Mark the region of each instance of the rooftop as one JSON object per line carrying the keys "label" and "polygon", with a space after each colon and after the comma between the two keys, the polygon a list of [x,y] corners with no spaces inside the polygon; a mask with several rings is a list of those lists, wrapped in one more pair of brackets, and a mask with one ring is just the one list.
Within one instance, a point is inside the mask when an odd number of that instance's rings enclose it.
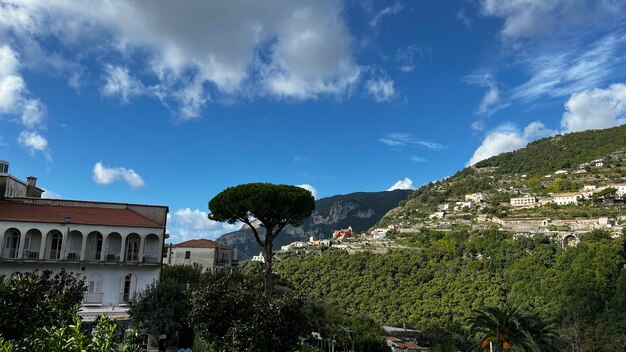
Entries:
{"label": "rooftop", "polygon": [[175,244],[171,246],[174,248],[220,248],[231,249],[231,248],[215,241],[210,240],[206,239],[194,239]]}
{"label": "rooftop", "polygon": [[65,223],[91,225],[102,225],[153,228],[164,228],[161,225],[131,210],[123,208],[117,208],[92,206],[88,207],[28,203],[12,202],[0,202],[0,221],[32,222],[53,223]]}

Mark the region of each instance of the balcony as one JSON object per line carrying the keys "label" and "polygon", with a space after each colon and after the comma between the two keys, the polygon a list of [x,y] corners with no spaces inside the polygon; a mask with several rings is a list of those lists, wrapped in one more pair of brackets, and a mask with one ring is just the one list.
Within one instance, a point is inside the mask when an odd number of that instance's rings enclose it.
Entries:
{"label": "balcony", "polygon": [[152,263],[154,264],[159,263],[159,258],[155,256],[149,256],[147,255],[143,257],[143,262],[146,263]]}
{"label": "balcony", "polygon": [[103,300],[103,293],[84,293],[83,298],[83,304],[88,305],[101,305]]}

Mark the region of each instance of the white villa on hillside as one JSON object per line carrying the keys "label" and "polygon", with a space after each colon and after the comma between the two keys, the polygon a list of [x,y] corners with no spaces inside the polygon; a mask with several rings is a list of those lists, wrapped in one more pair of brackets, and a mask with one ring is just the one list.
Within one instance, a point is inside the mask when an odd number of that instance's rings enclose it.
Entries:
{"label": "white villa on hillside", "polygon": [[554,194],[553,197],[553,201],[558,205],[562,205],[577,204],[579,200],[583,199],[583,195],[580,193],[562,193],[560,194]]}
{"label": "white villa on hillside", "polygon": [[[165,235],[167,207],[131,204],[17,197],[2,197],[0,203],[0,275],[37,270],[66,271],[83,274],[89,290],[84,294],[83,305],[79,313],[87,322],[106,312],[111,317],[117,319],[128,319],[127,312],[128,303],[134,296],[160,277],[162,248]],[[4,171],[0,178],[15,178]]]}
{"label": "white villa on hillside", "polygon": [[511,198],[510,201],[511,206],[527,206],[536,205],[538,201],[537,197],[533,195],[527,194],[521,197]]}

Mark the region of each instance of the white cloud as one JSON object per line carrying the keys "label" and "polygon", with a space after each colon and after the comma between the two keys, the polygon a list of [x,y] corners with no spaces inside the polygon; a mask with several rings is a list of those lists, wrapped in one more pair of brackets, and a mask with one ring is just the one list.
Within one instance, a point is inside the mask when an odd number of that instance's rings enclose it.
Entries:
{"label": "white cloud", "polygon": [[36,152],[42,152],[50,162],[51,158],[48,148],[48,142],[46,138],[36,132],[32,131],[23,130],[19,135],[17,140],[20,146],[28,151],[31,156],[35,155]]}
{"label": "white cloud", "polygon": [[427,159],[417,156],[413,156],[410,158],[412,161],[419,162],[426,162],[427,160]]}
{"label": "white cloud", "polygon": [[44,107],[39,100],[31,98],[26,85],[19,71],[20,65],[19,58],[16,52],[8,45],[0,45],[0,115],[19,116],[19,122],[28,128],[33,128],[42,124],[44,120]]}
{"label": "white cloud", "polygon": [[308,184],[301,184],[295,186],[303,188],[305,189],[311,192],[311,193],[315,199],[318,199],[318,193],[317,191],[312,185]]}
{"label": "white cloud", "polygon": [[510,125],[503,125],[487,134],[482,143],[474,153],[470,160],[465,165],[470,166],[480,161],[499,154],[516,150],[525,147],[529,142],[539,138],[545,137],[555,133],[555,131],[549,130],[540,122],[536,121],[531,123],[522,131]]}
{"label": "white cloud", "polygon": [[405,178],[402,180],[400,180],[393,184],[387,191],[390,191],[399,189],[403,190],[410,189],[414,189],[413,182],[410,178]]}
{"label": "white cloud", "polygon": [[104,64],[105,87],[102,91],[120,95],[123,101],[137,94],[139,86],[145,87],[165,104],[178,110],[182,118],[197,118],[205,102],[213,100],[210,96],[265,95],[301,99],[315,99],[322,95],[343,95],[357,82],[361,69],[354,61],[352,53],[352,38],[345,23],[342,0],[320,0],[312,1],[273,0],[264,2],[241,0],[215,1],[193,0],[184,2],[123,0],[111,2],[85,2],[77,0],[39,0],[31,1],[7,0],[0,10],[0,25],[23,47],[36,48],[22,53],[26,56],[44,56],[53,54],[40,42],[43,37],[56,39],[65,49],[79,48],[80,55],[72,58],[68,49],[62,60],[80,63],[92,58]]}
{"label": "white cloud", "polygon": [[43,192],[41,197],[43,198],[54,199],[62,199],[62,197],[60,194],[53,191],[44,189],[44,192]]}
{"label": "white cloud", "polygon": [[463,81],[468,84],[480,87],[487,88],[487,89],[476,111],[476,114],[486,116],[491,115],[497,111],[509,105],[501,102],[501,93],[499,85],[494,76],[490,73],[474,73],[464,77]]}
{"label": "white cloud", "polygon": [[565,112],[562,117],[561,126],[565,132],[571,132],[612,127],[626,123],[626,85],[622,83],[610,85],[607,89],[598,89],[586,90],[572,95],[565,104]]}
{"label": "white cloud", "polygon": [[141,95],[144,91],[144,87],[139,81],[130,75],[127,68],[110,65],[106,65],[104,75],[105,83],[101,90],[104,96],[115,96],[119,95],[122,102],[127,103],[131,97]]}
{"label": "white cloud", "polygon": [[368,80],[366,84],[366,88],[370,96],[377,102],[384,102],[393,100],[396,95],[394,85],[394,81],[390,79],[386,78],[380,78],[376,79],[372,79]]}
{"label": "white cloud", "polygon": [[379,143],[380,142],[393,147],[415,146],[416,145],[422,146],[435,151],[446,149],[447,147],[441,144],[430,141],[415,139],[411,134],[405,133],[386,133],[383,138],[379,139]]}
{"label": "white cloud", "polygon": [[7,146],[7,143],[5,142],[4,137],[0,135],[0,147]]}
{"label": "white cloud", "polygon": [[380,11],[369,23],[369,24],[372,28],[376,27],[383,18],[399,13],[404,7],[403,5],[398,2],[391,6],[389,6]]}
{"label": "white cloud", "polygon": [[512,90],[511,94],[512,98],[527,101],[537,100],[543,97],[558,97],[567,96],[575,92],[600,86],[605,81],[612,78],[617,70],[621,70],[626,62],[624,55],[619,54],[620,49],[626,42],[626,35],[620,35],[610,34],[594,42],[590,45],[577,43],[566,42],[549,49],[543,48],[531,48],[528,54],[523,56],[519,63],[529,73],[530,77],[526,82]]}
{"label": "white cloud", "polygon": [[208,213],[198,209],[194,210],[187,208],[179,208],[172,215],[168,214],[167,230],[170,235],[170,240],[175,243],[181,242],[186,240],[203,238],[214,239],[225,233],[235,231],[241,228],[241,224],[234,224],[222,223],[214,221],[208,219]]}
{"label": "white cloud", "polygon": [[605,0],[599,1],[577,0],[481,0],[481,8],[483,15],[496,17],[504,20],[504,24],[500,34],[506,38],[517,38],[554,35],[554,33],[562,32],[575,27],[587,25],[613,16],[617,17],[624,11],[624,2],[620,0]]}
{"label": "white cloud", "polygon": [[133,188],[140,188],[146,185],[143,179],[138,173],[133,170],[122,167],[108,167],[103,165],[102,162],[97,162],[93,169],[93,180],[98,184],[102,184],[107,185],[120,180],[124,181]]}

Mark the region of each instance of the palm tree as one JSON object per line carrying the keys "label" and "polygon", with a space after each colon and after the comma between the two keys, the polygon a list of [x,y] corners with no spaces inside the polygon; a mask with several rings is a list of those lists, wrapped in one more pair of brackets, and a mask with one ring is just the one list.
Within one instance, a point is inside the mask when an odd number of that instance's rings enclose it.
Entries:
{"label": "palm tree", "polygon": [[477,310],[471,324],[471,331],[479,336],[481,340],[480,348],[484,350],[489,347],[494,351],[509,351],[514,346],[523,351],[534,352],[556,352],[565,351],[567,347],[567,341],[560,335],[554,319],[550,319],[540,314],[526,311],[507,305],[500,306],[487,306]]}
{"label": "palm tree", "polygon": [[519,346],[527,350],[532,344],[532,340],[523,326],[523,322],[527,319],[526,314],[517,307],[505,306],[486,306],[478,310],[471,323],[471,331],[479,336],[481,342],[480,349],[485,349],[489,348],[493,351],[506,351],[510,350],[512,346]]}

